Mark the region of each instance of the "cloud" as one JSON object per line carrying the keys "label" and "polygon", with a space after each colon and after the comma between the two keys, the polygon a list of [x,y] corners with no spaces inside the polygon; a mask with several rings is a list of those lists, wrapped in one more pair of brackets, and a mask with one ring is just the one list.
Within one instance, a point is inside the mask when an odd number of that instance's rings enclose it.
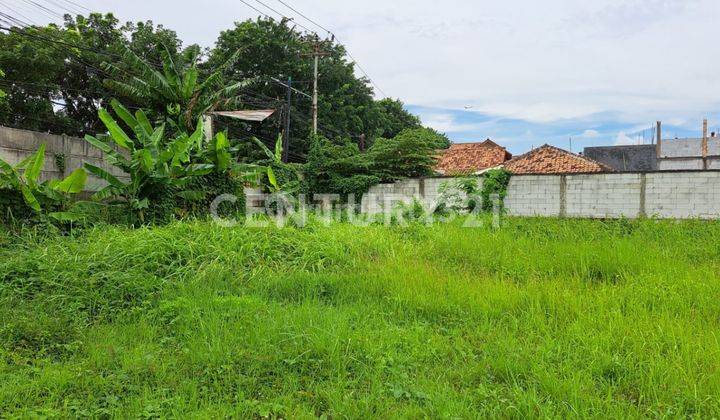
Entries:
{"label": "cloud", "polygon": [[622,131],[618,133],[618,134],[615,141],[615,145],[633,145],[637,144],[637,141],[627,136],[625,132]]}
{"label": "cloud", "polygon": [[597,130],[591,129],[587,129],[578,137],[583,138],[589,139],[596,138],[600,136],[600,134]]}

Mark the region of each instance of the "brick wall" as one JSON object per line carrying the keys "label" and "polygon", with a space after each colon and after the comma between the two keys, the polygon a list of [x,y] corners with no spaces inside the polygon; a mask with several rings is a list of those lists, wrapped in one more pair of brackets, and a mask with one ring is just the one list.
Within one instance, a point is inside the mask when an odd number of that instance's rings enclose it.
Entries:
{"label": "brick wall", "polygon": [[[61,135],[56,135],[4,127],[0,127],[0,158],[10,164],[15,165],[37,151],[42,144],[46,145],[45,160],[45,167],[41,174],[41,180],[62,178],[81,166],[85,162],[104,168],[122,180],[129,180],[127,174],[109,165],[104,161],[102,152],[82,139]],[[105,182],[91,176],[88,180],[87,189],[93,191],[105,186]],[[57,166],[55,156],[61,154],[65,156],[65,170],[63,174]]]}

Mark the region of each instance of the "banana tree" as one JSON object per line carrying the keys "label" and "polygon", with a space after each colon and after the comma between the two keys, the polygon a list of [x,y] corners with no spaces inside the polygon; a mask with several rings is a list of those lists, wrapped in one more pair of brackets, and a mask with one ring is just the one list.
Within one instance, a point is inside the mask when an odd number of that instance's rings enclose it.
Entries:
{"label": "banana tree", "polygon": [[73,221],[79,217],[71,212],[65,211],[73,196],[83,191],[87,178],[87,173],[81,168],[77,169],[64,179],[38,182],[45,162],[45,153],[46,147],[43,143],[36,152],[18,164],[13,166],[0,159],[0,189],[9,189],[17,191],[21,194],[25,203],[34,213],[41,214],[47,210],[62,210],[49,212],[48,216],[60,221]]}
{"label": "banana tree", "polygon": [[105,85],[119,94],[151,108],[161,115],[170,116],[169,121],[180,130],[190,131],[194,129],[195,123],[202,115],[220,108],[234,108],[240,104],[240,90],[255,82],[251,80],[228,84],[224,81],[223,72],[237,60],[238,53],[234,54],[227,62],[202,81],[196,64],[197,60],[192,58],[190,65],[175,63],[166,49],[162,51],[162,70],[157,69],[153,64],[146,62],[129,49],[126,49],[123,55],[123,62],[129,64],[130,70],[122,69],[111,63],[104,63],[105,68],[114,78],[104,80]]}
{"label": "banana tree", "polygon": [[[283,146],[282,135],[278,135],[275,145],[274,151],[270,150],[265,144],[255,137],[251,139],[261,148],[268,158],[269,164],[263,167],[268,181],[267,188],[271,193],[280,193],[280,192],[292,194],[298,191],[300,187],[300,175],[298,170],[293,165],[284,163],[282,159]],[[284,171],[289,171],[294,179],[286,182],[280,182],[273,167],[281,169]]]}
{"label": "banana tree", "polygon": [[200,120],[191,135],[181,131],[173,139],[166,139],[164,124],[154,127],[143,110],[138,110],[134,115],[114,99],[111,104],[116,115],[133,131],[129,135],[106,109],[99,110],[99,117],[108,130],[108,134],[103,136],[85,136],[86,141],[104,152],[108,162],[130,175],[130,181],[126,183],[104,169],[88,163],[84,165],[86,171],[107,182],[106,186],[93,195],[94,200],[103,200],[113,197],[121,199],[130,205],[131,209],[135,210],[141,221],[144,221],[144,211],[149,208],[150,200],[156,195],[182,191],[192,177],[205,175],[215,170],[215,163],[195,163],[191,160],[197,150],[203,148],[203,128]]}

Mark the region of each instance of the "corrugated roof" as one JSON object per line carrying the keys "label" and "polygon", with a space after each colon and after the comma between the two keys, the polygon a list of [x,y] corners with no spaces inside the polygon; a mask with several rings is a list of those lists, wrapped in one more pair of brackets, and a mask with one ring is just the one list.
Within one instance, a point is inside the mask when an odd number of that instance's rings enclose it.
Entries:
{"label": "corrugated roof", "polygon": [[435,167],[435,171],[444,175],[465,175],[472,174],[501,165],[506,161],[512,158],[512,155],[505,149],[489,139],[480,143],[469,143],[453,144],[441,154]]}
{"label": "corrugated roof", "polygon": [[276,110],[268,109],[270,110],[249,110],[227,111],[217,111],[212,113],[213,115],[217,115],[247,121],[263,121],[272,115]]}
{"label": "corrugated roof", "polygon": [[507,162],[503,165],[507,170],[515,174],[541,174],[574,173],[612,172],[612,169],[607,166],[586,157],[572,153],[562,149],[546,144],[525,154],[517,157]]}

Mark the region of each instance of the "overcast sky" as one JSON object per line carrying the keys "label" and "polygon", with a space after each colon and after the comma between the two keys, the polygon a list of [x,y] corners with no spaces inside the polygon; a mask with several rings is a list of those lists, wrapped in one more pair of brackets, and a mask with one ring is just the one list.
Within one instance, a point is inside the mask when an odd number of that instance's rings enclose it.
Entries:
{"label": "overcast sky", "polygon": [[[419,114],[424,123],[447,133],[455,142],[475,141],[490,137],[517,153],[547,142],[568,149],[572,136],[574,152],[590,145],[638,142],[637,132],[663,119],[667,136],[699,135],[704,116],[716,131],[720,125],[720,0],[491,0],[367,0],[360,2],[329,0],[283,0],[335,33],[385,94],[403,100],[410,110]],[[121,20],[152,20],[177,31],[184,42],[212,46],[220,31],[232,27],[234,21],[257,17],[258,13],[238,0],[206,0],[194,2],[162,0],[126,1],[72,0],[94,10],[114,12]],[[1,1],[40,24],[52,19],[22,0]],[[261,1],[310,28],[315,28],[275,0]],[[247,2],[274,15],[254,0]],[[67,5],[66,0],[51,0],[54,4]]]}

